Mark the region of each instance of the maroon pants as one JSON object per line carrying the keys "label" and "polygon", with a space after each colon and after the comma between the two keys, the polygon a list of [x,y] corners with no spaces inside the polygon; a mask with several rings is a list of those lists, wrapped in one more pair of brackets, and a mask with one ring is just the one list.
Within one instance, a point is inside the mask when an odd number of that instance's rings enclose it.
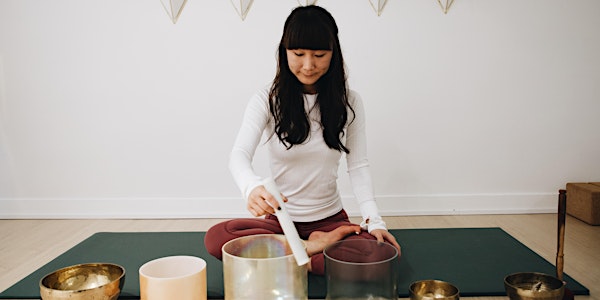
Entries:
{"label": "maroon pants", "polygon": [[[209,253],[220,260],[222,259],[222,246],[229,241],[239,237],[260,234],[283,234],[283,231],[277,219],[274,215],[268,215],[263,219],[253,218],[235,219],[229,220],[215,225],[208,230],[205,236],[205,247]],[[294,222],[295,226],[301,239],[307,240],[309,235],[315,231],[329,232],[343,225],[352,225],[345,211],[343,210],[338,213],[330,217],[318,221],[310,222]],[[311,256],[311,263],[312,273],[322,275],[324,274],[324,257],[322,252]],[[364,231],[357,235],[349,235],[346,239],[364,238],[369,239],[376,239],[371,235]]]}

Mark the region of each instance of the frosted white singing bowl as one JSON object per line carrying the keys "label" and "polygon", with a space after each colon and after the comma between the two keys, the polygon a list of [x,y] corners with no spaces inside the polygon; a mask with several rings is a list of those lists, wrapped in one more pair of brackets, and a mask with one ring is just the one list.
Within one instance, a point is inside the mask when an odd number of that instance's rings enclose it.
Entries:
{"label": "frosted white singing bowl", "polygon": [[63,268],[53,272],[41,279],[39,285],[41,298],[44,300],[87,300],[91,299],[100,300],[117,300],[124,283],[125,277],[125,269],[121,266],[115,264],[105,263],[89,263],[75,265]]}
{"label": "frosted white singing bowl", "polygon": [[140,300],[162,300],[166,299],[189,300],[207,300],[206,273],[206,263],[202,258],[191,256],[169,256],[150,261],[141,266],[139,270],[140,296]]}

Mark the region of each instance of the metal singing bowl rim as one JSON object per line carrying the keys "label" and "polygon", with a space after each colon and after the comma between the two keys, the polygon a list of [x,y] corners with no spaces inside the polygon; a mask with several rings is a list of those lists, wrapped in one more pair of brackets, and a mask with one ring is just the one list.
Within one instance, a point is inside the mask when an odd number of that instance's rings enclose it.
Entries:
{"label": "metal singing bowl rim", "polygon": [[556,287],[552,286],[550,290],[547,290],[547,292],[552,291],[556,291],[561,289],[566,286],[566,282],[559,279],[554,276],[545,273],[537,272],[517,272],[507,275],[504,279],[504,283],[512,288],[516,290],[528,290],[521,287],[517,286],[515,282],[511,281],[511,279],[521,276],[527,275],[531,277],[548,279],[549,280],[543,283],[551,284],[555,284],[559,286]]}
{"label": "metal singing bowl rim", "polygon": [[[112,263],[83,263],[69,266],[58,269],[47,274],[39,280],[39,286],[44,289],[51,290],[57,292],[67,292],[71,293],[76,292],[81,292],[95,289],[103,287],[121,280],[125,277],[126,269],[120,265]],[[72,269],[87,267],[104,267],[102,266],[119,269],[121,271],[119,276],[104,284],[94,287],[90,288],[76,289],[56,289],[45,284],[45,282],[52,276],[60,274],[62,272]]]}
{"label": "metal singing bowl rim", "polygon": [[441,285],[447,287],[452,294],[444,295],[443,298],[448,298],[459,297],[460,293],[460,289],[456,286],[450,282],[436,279],[426,279],[422,280],[418,280],[413,282],[409,285],[409,293],[416,295],[422,296],[422,290],[417,290],[415,289],[424,285],[428,287],[428,286],[432,284],[435,286],[439,286]]}

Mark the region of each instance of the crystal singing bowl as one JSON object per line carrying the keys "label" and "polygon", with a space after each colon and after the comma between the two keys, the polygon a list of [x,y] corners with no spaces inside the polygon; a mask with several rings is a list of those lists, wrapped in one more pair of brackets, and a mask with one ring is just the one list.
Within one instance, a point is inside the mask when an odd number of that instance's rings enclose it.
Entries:
{"label": "crystal singing bowl", "polygon": [[398,296],[397,288],[398,268],[398,250],[389,243],[382,243],[375,240],[361,239],[348,239],[337,242],[326,247],[324,251],[327,288],[326,300],[367,299],[387,299],[396,300]]}
{"label": "crystal singing bowl", "polygon": [[120,294],[125,278],[125,269],[121,266],[115,264],[103,263],[91,263],[70,266],[58,270],[45,276],[39,283],[41,298],[44,300],[61,300],[65,299],[74,300],[92,299],[97,300],[116,300]]}
{"label": "crystal singing bowl", "polygon": [[224,293],[226,299],[259,299],[263,300],[274,299],[308,299],[307,265],[298,266],[288,243],[284,235],[272,234],[263,234],[237,238],[226,243],[222,248],[223,258]]}
{"label": "crystal singing bowl", "polygon": [[564,282],[552,276],[543,273],[527,272],[522,273],[515,273],[507,276],[504,280],[504,284],[508,297],[513,300],[559,300],[563,298],[565,285]]}

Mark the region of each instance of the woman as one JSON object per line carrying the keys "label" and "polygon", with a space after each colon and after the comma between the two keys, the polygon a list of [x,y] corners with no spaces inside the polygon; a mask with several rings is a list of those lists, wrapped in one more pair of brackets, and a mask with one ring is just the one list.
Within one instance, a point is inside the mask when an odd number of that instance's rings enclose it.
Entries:
{"label": "woman", "polygon": [[[209,229],[204,240],[208,252],[221,260],[221,246],[231,239],[254,234],[279,234],[283,232],[274,214],[279,202],[259,183],[263,180],[252,168],[252,160],[261,138],[265,134],[270,160],[271,174],[283,196],[287,209],[302,239],[306,240],[306,249],[311,261],[308,266],[309,271],[318,274],[324,274],[324,258],[322,252],[327,245],[345,238],[367,238],[390,243],[400,250],[400,246],[389,232],[379,214],[373,194],[366,151],[365,118],[361,99],[357,93],[348,89],[336,23],[330,13],[318,6],[308,6],[295,8],[285,22],[283,34],[278,51],[278,70],[271,86],[260,91],[252,97],[246,109],[243,122],[231,153],[229,167],[236,183],[247,200],[247,208],[254,216],[263,218],[235,219],[218,224]],[[346,156],[348,171],[355,195],[364,221],[359,225],[351,224],[343,207],[337,184],[338,166],[343,152]]]}

